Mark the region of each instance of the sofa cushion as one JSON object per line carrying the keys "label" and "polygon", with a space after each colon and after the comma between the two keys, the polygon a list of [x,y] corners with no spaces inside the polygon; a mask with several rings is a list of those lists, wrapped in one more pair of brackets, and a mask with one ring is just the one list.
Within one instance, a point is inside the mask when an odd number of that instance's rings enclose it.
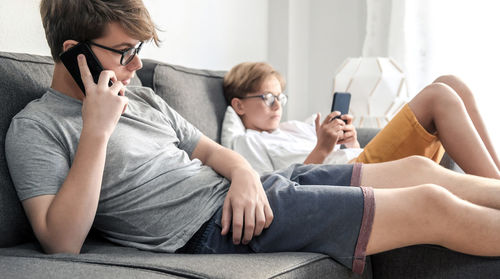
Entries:
{"label": "sofa cushion", "polygon": [[[0,222],[0,247],[10,246],[31,239],[33,235],[27,219],[18,198],[9,175],[5,157],[5,137],[12,117],[25,107],[27,103],[41,96],[51,84],[52,75],[54,66],[53,60],[49,57],[29,54],[0,52],[0,102],[2,106],[0,113]],[[130,82],[135,85],[141,85],[140,80],[136,77]]]}
{"label": "sofa cushion", "polygon": [[[292,252],[280,253],[245,254],[196,255],[190,254],[175,254],[157,253],[138,250],[134,248],[117,246],[107,242],[92,240],[86,242],[82,249],[82,253],[78,255],[62,254],[47,255],[41,253],[38,246],[31,244],[25,244],[9,248],[0,248],[0,262],[3,256],[20,259],[12,262],[11,266],[0,267],[3,273],[21,269],[30,262],[39,266],[43,263],[47,265],[44,270],[39,270],[37,274],[45,273],[50,275],[51,269],[71,263],[82,263],[76,268],[81,269],[89,268],[94,269],[99,265],[117,268],[108,270],[107,276],[102,274],[98,275],[99,278],[112,278],[119,274],[118,268],[129,268],[131,272],[137,269],[148,271],[154,271],[158,274],[191,278],[372,278],[369,260],[362,276],[354,274],[349,270],[326,255],[311,253],[296,253]],[[69,273],[61,271],[64,276],[48,277],[52,278],[68,278]]]}
{"label": "sofa cushion", "polygon": [[215,141],[220,142],[220,136],[223,117],[227,104],[224,98],[223,91],[223,77],[225,73],[221,71],[201,70],[188,68],[159,62],[153,60],[143,59],[144,68],[137,73],[143,82],[143,85],[150,87],[172,107],[207,136]]}
{"label": "sofa cushion", "polygon": [[373,272],[374,278],[394,279],[399,278],[495,278],[499,278],[500,270],[500,257],[481,257],[468,255],[456,252],[439,246],[427,245],[418,245],[389,251],[371,256]]}
{"label": "sofa cushion", "polygon": [[110,265],[97,264],[93,263],[87,263],[68,261],[56,261],[52,259],[46,259],[5,256],[0,256],[0,268],[3,278],[28,278],[33,279],[37,278],[44,279],[48,278],[55,279],[77,278],[81,279],[110,278],[131,279],[144,278],[153,279],[180,278],[180,277],[158,272],[155,270],[148,270]]}
{"label": "sofa cushion", "polygon": [[23,108],[30,101],[41,96],[50,85],[53,68],[53,63],[52,58],[25,54],[5,53],[0,53],[0,102],[2,105],[0,112],[0,219],[0,248],[22,242],[32,237],[32,232],[16,193],[9,175],[5,157],[5,136],[13,116]]}

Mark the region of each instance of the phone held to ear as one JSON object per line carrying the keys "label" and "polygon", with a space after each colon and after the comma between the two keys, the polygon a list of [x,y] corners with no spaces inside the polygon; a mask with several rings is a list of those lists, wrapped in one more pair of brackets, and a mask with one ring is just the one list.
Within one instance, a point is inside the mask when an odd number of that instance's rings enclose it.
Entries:
{"label": "phone held to ear", "polygon": [[[87,64],[94,81],[96,83],[98,82],[100,73],[103,71],[103,67],[87,43],[81,42],[66,51],[60,54],[60,58],[63,63],[69,72],[84,94],[85,96],[85,88],[83,83],[78,65],[77,56],[80,54],[84,54],[86,59]],[[107,86],[112,86],[114,83],[110,80]]]}
{"label": "phone held to ear", "polygon": [[[333,100],[331,110],[332,111],[330,112],[337,111],[341,112],[341,116],[342,115],[348,114],[350,104],[351,94],[347,92],[335,92],[333,96]],[[340,118],[340,116],[337,116],[333,119],[337,118]],[[345,120],[343,121],[347,123]]]}

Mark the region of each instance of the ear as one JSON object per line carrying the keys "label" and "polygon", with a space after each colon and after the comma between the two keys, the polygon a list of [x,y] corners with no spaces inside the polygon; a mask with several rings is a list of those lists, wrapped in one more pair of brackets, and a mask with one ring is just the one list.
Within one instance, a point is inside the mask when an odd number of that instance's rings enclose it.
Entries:
{"label": "ear", "polygon": [[63,52],[76,45],[77,43],[78,45],[78,42],[74,40],[67,40],[63,42]]}
{"label": "ear", "polygon": [[241,116],[245,114],[244,105],[240,98],[233,98],[231,101],[231,105],[235,111],[239,116]]}

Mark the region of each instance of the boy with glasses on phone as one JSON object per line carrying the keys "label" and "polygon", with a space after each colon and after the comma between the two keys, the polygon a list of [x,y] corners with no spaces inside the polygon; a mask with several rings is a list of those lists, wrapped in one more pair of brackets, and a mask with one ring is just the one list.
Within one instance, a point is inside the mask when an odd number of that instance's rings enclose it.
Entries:
{"label": "boy with glasses on phone", "polygon": [[[52,85],[41,98],[30,103],[13,118],[6,140],[6,152],[9,170],[18,194],[34,232],[44,251],[48,253],[80,253],[84,240],[92,226],[111,242],[156,252],[213,253],[240,253],[294,251],[324,252],[355,272],[362,272],[366,255],[417,243],[439,244],[462,252],[480,255],[500,255],[500,181],[450,172],[417,157],[394,163],[343,165],[339,166],[297,165],[276,174],[259,177],[244,158],[210,140],[172,109],[149,88],[128,86],[131,78],[142,65],[138,55],[123,56],[144,41],[158,41],[155,28],[143,3],[137,0],[106,1],[96,0],[67,1],[63,0],[41,0],[41,16],[55,63]],[[92,46],[92,50],[104,68],[96,84],[93,80],[84,56],[79,54],[78,64],[86,92],[86,96],[59,60],[59,54],[80,42],[89,42],[106,47]],[[410,166],[418,168],[413,176],[398,174]]]}
{"label": "boy with glasses on phone", "polygon": [[[247,62],[236,65],[224,77],[224,93],[229,104],[223,124],[221,139],[223,145],[232,149],[243,155],[260,174],[282,169],[296,163],[315,164],[343,164],[351,162],[370,163],[390,161],[414,155],[420,155],[439,163],[446,149],[450,155],[466,173],[500,179],[498,168],[500,164],[474,101],[471,91],[458,78],[451,76],[440,77],[411,100],[363,150],[359,148],[356,129],[352,124],[353,116],[343,115],[338,120],[339,112],[331,112],[321,123],[319,113],[312,122],[290,121],[280,123],[282,111],[288,98],[283,93],[285,86],[285,80],[269,63]],[[342,143],[347,149],[339,148]]]}

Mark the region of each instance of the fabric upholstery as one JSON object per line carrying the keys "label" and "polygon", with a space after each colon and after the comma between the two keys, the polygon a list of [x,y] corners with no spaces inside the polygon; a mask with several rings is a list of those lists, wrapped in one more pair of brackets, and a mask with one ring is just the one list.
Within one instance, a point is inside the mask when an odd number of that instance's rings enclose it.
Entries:
{"label": "fabric upholstery", "polygon": [[52,58],[25,54],[0,53],[0,103],[3,107],[0,111],[0,156],[0,236],[0,247],[8,246],[23,242],[31,238],[32,233],[28,222],[11,181],[6,163],[4,145],[5,147],[5,136],[13,116],[18,112],[30,101],[41,96],[50,85],[53,68]]}
{"label": "fabric upholstery", "polygon": [[[49,57],[18,53],[10,53],[0,52],[0,103],[3,107],[0,111],[0,217],[0,247],[14,245],[32,239],[33,235],[27,219],[15,192],[8,170],[5,158],[5,136],[13,116],[23,108],[28,102],[41,96],[51,84],[52,74],[54,66],[53,60]],[[136,85],[141,85],[140,81],[136,76],[130,83]]]}
{"label": "fabric upholstery", "polygon": [[[84,246],[80,255],[57,254],[53,255],[42,254],[37,246],[32,244],[26,244],[6,249],[0,249],[0,262],[3,256],[7,256],[11,259],[15,258],[23,261],[21,267],[30,269],[25,260],[37,265],[43,263],[50,264],[48,270],[53,272],[52,268],[71,263],[82,263],[76,270],[90,268],[95,269],[96,264],[111,267],[125,267],[129,269],[136,268],[143,270],[150,270],[162,274],[192,278],[372,278],[370,265],[368,261],[366,271],[362,276],[356,275],[326,255],[310,253],[275,253],[253,254],[199,255],[154,253],[126,247],[116,246],[107,242],[93,241],[88,241]],[[111,278],[115,271],[110,269],[109,276],[101,274],[96,278]],[[68,271],[63,270],[58,273],[70,275]],[[91,265],[89,268],[84,265]]]}
{"label": "fabric upholstery", "polygon": [[150,87],[172,107],[189,121],[197,127],[207,136],[220,143],[221,125],[227,104],[223,95],[223,80],[224,72],[220,71],[201,70],[189,68],[157,62],[145,59],[144,64],[153,63],[154,71],[151,79],[151,74],[147,72],[152,65],[149,65],[137,73],[141,79],[147,80],[144,85]]}
{"label": "fabric upholstery", "polygon": [[479,257],[462,254],[438,246],[424,245],[403,248],[371,256],[372,262],[373,274],[374,278],[394,279],[399,278],[424,278],[428,279],[449,278],[459,279],[482,278],[500,278],[500,257]]}
{"label": "fabric upholstery", "polygon": [[[373,278],[381,278],[496,278],[500,272],[499,258],[486,258],[469,256],[432,246],[418,246],[399,249],[369,257],[364,275],[359,277],[325,255],[308,253],[280,253],[237,255],[194,255],[153,253],[114,245],[96,236],[93,230],[79,255],[58,254],[52,255],[43,254],[32,234],[29,224],[11,182],[6,163],[4,149],[5,135],[12,117],[30,101],[42,95],[50,84],[53,67],[52,58],[26,54],[0,52],[0,167],[0,277],[11,278],[196,278]],[[219,142],[222,121],[227,104],[222,93],[223,72],[192,69],[144,59],[144,68],[137,73],[140,79],[134,78],[131,83],[151,87],[175,109],[211,138]],[[358,129],[358,140],[363,147],[377,133],[378,129]]]}

